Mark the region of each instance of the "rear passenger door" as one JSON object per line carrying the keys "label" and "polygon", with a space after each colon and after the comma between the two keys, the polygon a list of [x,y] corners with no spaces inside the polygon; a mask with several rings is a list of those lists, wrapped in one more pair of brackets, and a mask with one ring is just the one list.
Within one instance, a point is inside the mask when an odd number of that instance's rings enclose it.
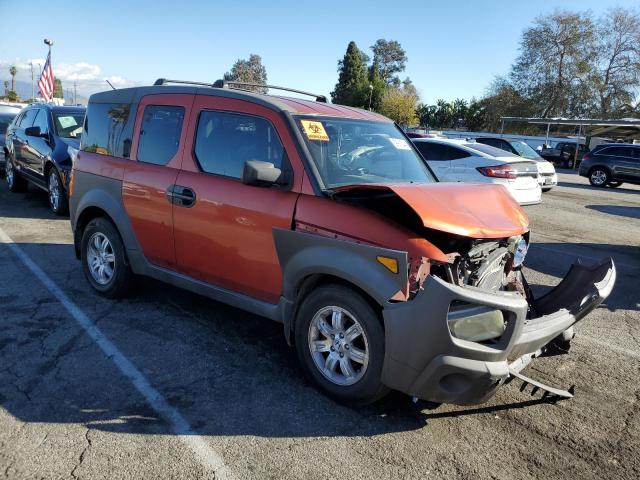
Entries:
{"label": "rear passenger door", "polygon": [[612,160],[611,165],[614,176],[616,179],[634,181],[640,179],[640,158],[636,155],[640,152],[640,148],[616,146],[607,148],[602,154],[607,155],[614,155],[614,157],[608,157]]}
{"label": "rear passenger door", "polygon": [[181,165],[186,135],[186,122],[195,96],[188,94],[145,95],[139,103],[134,130],[131,159],[127,164],[124,175],[122,192],[124,205],[144,256],[154,265],[170,269],[176,268],[173,232],[173,205],[170,193],[174,187]]}
{"label": "rear passenger door", "polygon": [[[190,277],[270,303],[276,303],[282,292],[282,275],[273,237],[273,228],[291,229],[296,201],[302,185],[303,168],[290,132],[280,114],[266,107],[246,101],[204,95],[196,97],[190,125],[189,137],[194,143],[186,151],[183,166],[176,183],[193,194],[194,202],[191,206],[175,205],[174,210],[174,222],[177,265],[180,272]],[[241,180],[244,163],[249,160],[269,161],[284,171],[290,171],[293,177],[291,185],[287,187],[260,187],[243,184]]]}

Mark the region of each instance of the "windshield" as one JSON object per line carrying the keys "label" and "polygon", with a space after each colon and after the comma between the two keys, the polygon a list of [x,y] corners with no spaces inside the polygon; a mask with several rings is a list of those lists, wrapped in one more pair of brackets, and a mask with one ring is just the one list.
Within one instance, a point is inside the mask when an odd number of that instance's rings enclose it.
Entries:
{"label": "windshield", "polygon": [[85,114],[84,112],[63,112],[57,113],[53,113],[56,135],[63,138],[72,138],[74,139],[79,138],[82,132],[82,128]]}
{"label": "windshield", "polygon": [[344,185],[376,183],[430,183],[436,181],[412,146],[394,124],[359,120],[311,117],[297,117],[296,123],[306,142],[318,171],[326,188],[332,188]]}
{"label": "windshield", "polygon": [[534,149],[524,142],[520,141],[511,141],[510,143],[519,156],[531,158],[536,159],[541,158]]}

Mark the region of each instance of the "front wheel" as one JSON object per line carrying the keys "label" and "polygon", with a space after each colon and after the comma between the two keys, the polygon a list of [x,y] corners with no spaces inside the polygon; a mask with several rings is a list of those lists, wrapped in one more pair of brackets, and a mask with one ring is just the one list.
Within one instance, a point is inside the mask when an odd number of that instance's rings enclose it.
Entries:
{"label": "front wheel", "polygon": [[328,285],[320,287],[309,295],[303,302],[297,315],[295,327],[295,342],[299,360],[308,378],[322,391],[337,401],[355,406],[367,405],[383,397],[389,390],[380,382],[384,357],[384,333],[380,317],[362,295],[350,288],[338,285]]}
{"label": "front wheel", "polygon": [[592,169],[589,173],[589,182],[594,186],[599,187],[603,187],[607,185],[610,181],[610,173],[605,169],[598,167]]}
{"label": "front wheel", "polygon": [[55,167],[51,167],[47,175],[47,181],[49,197],[49,203],[51,211],[55,214],[60,216],[68,214],[68,202],[66,193],[62,185],[62,182],[60,176]]}

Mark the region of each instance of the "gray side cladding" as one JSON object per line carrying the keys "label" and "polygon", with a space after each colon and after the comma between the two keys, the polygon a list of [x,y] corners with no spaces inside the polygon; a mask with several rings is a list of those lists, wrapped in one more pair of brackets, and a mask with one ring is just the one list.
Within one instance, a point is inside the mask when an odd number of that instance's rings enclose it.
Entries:
{"label": "gray side cladding", "polygon": [[[385,305],[392,296],[406,287],[408,281],[407,258],[406,252],[371,246],[286,229],[274,229],[273,234],[283,276],[283,294],[289,301],[295,301],[296,291],[304,277],[315,274],[323,274],[336,276],[362,289],[381,305]],[[376,260],[377,255],[398,259],[398,273],[394,274]]]}
{"label": "gray side cladding", "polygon": [[128,253],[139,252],[140,248],[122,201],[122,180],[110,178],[86,172],[76,171],[74,183],[74,191],[69,201],[71,226],[74,233],[74,242],[78,250],[81,232],[76,230],[76,225],[83,211],[91,207],[96,207],[106,212],[115,224],[121,236]]}

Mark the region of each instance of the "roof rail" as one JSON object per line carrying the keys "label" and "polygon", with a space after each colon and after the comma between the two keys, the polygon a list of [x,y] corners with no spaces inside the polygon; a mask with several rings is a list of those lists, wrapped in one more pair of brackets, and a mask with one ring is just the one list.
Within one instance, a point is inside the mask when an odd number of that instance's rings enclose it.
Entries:
{"label": "roof rail", "polygon": [[327,99],[326,96],[286,87],[264,84],[223,80],[218,80],[212,85],[217,88],[222,88],[243,89],[240,87],[258,87],[291,92],[314,97],[316,102],[327,103]]}
{"label": "roof rail", "polygon": [[214,87],[215,84],[200,82],[191,81],[183,80],[175,80],[160,78],[154,82],[154,86],[165,85],[170,84],[177,84],[196,85],[201,86]]}
{"label": "roof rail", "polygon": [[157,86],[170,84],[179,84],[203,86],[217,88],[227,88],[241,90],[245,90],[241,87],[258,87],[291,92],[314,97],[316,102],[328,103],[326,96],[286,87],[272,85],[243,82],[224,80],[218,80],[212,84],[210,83],[199,82],[183,80],[175,80],[160,78],[154,82],[154,86]]}

